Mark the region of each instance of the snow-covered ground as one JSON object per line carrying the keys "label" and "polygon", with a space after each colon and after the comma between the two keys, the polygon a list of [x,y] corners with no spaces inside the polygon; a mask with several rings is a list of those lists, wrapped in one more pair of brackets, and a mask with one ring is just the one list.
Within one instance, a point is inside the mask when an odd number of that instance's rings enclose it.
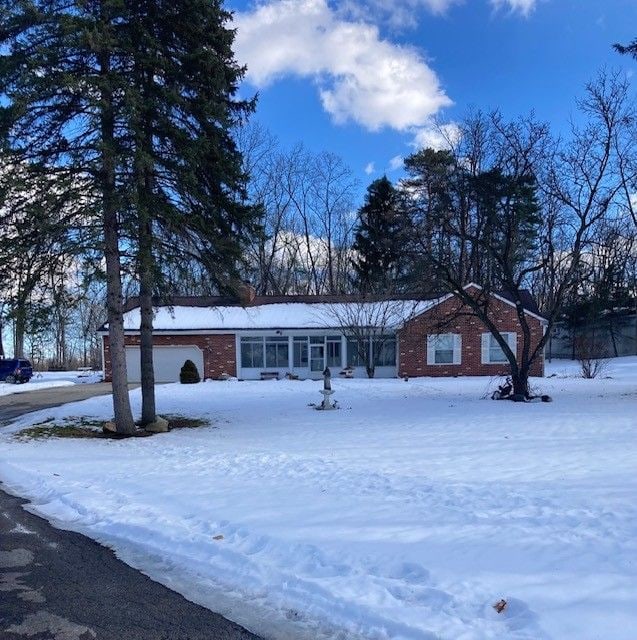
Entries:
{"label": "snow-covered ground", "polygon": [[[485,378],[333,381],[341,411],[316,412],[307,405],[321,400],[316,381],[212,382],[191,386],[165,385],[159,389],[158,405],[161,412],[208,417],[212,426],[123,441],[50,439],[24,442],[9,433],[39,419],[23,419],[0,434],[0,477],[12,491],[32,499],[32,509],[60,526],[80,531],[114,548],[120,557],[157,580],[270,638],[477,639],[633,640],[637,624],[637,357],[613,360],[605,379],[581,380],[573,364],[556,362],[548,368],[556,377],[533,381],[537,389],[554,396],[553,404],[517,404],[483,399],[493,382]],[[108,396],[41,412],[38,418],[85,415],[107,418],[112,414]],[[503,597],[509,603],[500,615],[491,606]],[[138,409],[139,393],[131,394]]]}
{"label": "snow-covered ground", "polygon": [[71,386],[75,384],[90,384],[102,381],[102,376],[101,372],[68,371],[66,372],[34,372],[34,375],[28,383],[18,384],[8,384],[0,381],[0,396],[26,392],[54,387],[67,386]]}

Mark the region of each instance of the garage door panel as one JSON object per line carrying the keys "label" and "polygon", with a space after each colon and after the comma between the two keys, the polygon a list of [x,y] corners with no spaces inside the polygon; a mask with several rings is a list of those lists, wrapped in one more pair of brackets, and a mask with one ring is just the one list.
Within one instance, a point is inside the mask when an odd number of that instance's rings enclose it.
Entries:
{"label": "garage door panel", "polygon": [[[179,378],[179,373],[185,361],[189,359],[194,362],[202,379],[204,370],[203,353],[197,346],[154,346],[153,351],[153,363],[156,383],[177,382]],[[126,347],[126,356],[129,382],[140,382],[141,378],[140,357],[140,347]]]}

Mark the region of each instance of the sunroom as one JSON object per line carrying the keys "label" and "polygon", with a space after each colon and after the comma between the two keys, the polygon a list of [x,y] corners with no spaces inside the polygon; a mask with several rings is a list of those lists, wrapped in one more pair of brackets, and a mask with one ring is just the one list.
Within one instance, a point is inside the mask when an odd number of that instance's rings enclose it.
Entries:
{"label": "sunroom", "polygon": [[349,337],[335,330],[305,331],[279,331],[273,332],[250,332],[237,335],[237,374],[240,379],[260,379],[264,377],[275,377],[282,378],[289,374],[302,378],[320,379],[325,368],[329,367],[334,376],[350,368],[354,377],[366,377],[366,356],[373,359],[376,377],[395,377],[397,373],[397,359],[396,338],[394,334],[375,338],[371,337],[365,339]]}

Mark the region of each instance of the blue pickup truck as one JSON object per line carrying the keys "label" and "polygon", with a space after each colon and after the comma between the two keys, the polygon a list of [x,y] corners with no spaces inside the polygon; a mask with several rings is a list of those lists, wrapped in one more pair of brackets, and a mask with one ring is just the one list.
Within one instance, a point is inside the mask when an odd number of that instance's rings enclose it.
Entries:
{"label": "blue pickup truck", "polygon": [[27,360],[21,359],[0,359],[0,382],[13,383],[17,384],[27,382],[33,377],[33,371],[31,363]]}

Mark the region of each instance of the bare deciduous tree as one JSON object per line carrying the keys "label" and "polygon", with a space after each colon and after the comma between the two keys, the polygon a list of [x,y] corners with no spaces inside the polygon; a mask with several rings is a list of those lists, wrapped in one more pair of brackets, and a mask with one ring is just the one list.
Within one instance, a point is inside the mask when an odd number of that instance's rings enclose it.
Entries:
{"label": "bare deciduous tree", "polygon": [[[378,296],[369,296],[361,295],[351,297],[346,303],[336,302],[329,305],[323,321],[326,327],[339,327],[347,339],[349,344],[354,347],[358,361],[364,366],[368,377],[373,379],[378,363],[387,348],[394,354],[394,362],[396,351],[396,332],[411,318],[418,313],[423,304],[415,300],[385,298]],[[348,362],[348,367],[355,364]],[[348,351],[348,358],[352,355]]]}

